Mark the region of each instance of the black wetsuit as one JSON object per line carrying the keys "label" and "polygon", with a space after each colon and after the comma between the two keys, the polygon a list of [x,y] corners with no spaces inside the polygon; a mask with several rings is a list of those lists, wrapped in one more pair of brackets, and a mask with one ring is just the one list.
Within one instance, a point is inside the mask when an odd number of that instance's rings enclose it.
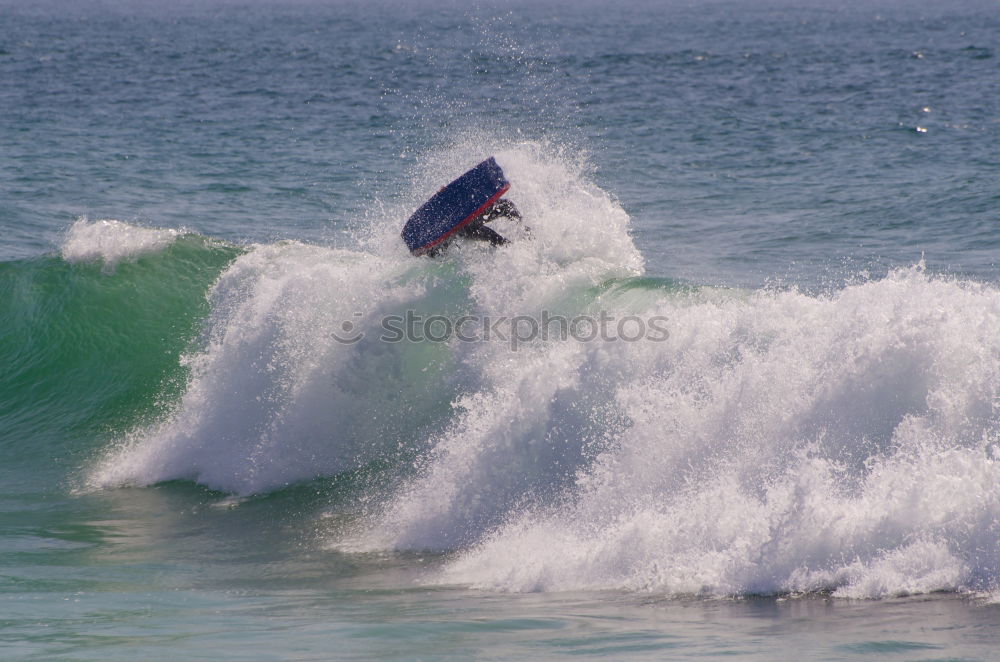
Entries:
{"label": "black wetsuit", "polygon": [[488,241],[491,245],[496,246],[507,244],[509,241],[497,232],[485,226],[485,220],[477,219],[457,233],[459,236],[475,240]]}
{"label": "black wetsuit", "polygon": [[510,200],[500,199],[492,205],[489,209],[463,229],[457,235],[471,239],[486,241],[495,246],[507,244],[508,240],[498,233],[484,225],[500,217],[506,217],[517,221],[521,221],[521,215],[514,204]]}

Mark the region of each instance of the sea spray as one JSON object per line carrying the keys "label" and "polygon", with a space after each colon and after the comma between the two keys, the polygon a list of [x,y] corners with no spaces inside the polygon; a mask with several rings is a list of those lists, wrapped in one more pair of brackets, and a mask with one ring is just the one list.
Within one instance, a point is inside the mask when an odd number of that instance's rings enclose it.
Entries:
{"label": "sea spray", "polygon": [[343,344],[334,333],[358,314],[373,320],[397,306],[415,305],[425,288],[405,280],[394,286],[388,281],[403,270],[389,266],[378,257],[287,242],[255,248],[235,261],[214,286],[210,296],[212,311],[201,347],[184,358],[192,374],[184,394],[169,417],[153,427],[137,430],[103,461],[91,479],[97,485],[146,484],[174,478],[189,478],[214,488],[244,494],[257,493],[320,475],[330,475],[357,467],[400,445],[399,428],[419,425],[421,411],[411,411],[412,423],[404,421],[397,411],[421,410],[424,396],[435,392],[417,381],[424,373],[410,374],[389,345],[378,343]]}
{"label": "sea spray", "polygon": [[[493,346],[381,342],[378,330],[386,316],[401,313],[514,315],[553,304],[611,278],[636,274],[642,262],[627,235],[627,216],[612,200],[559,161],[546,161],[537,145],[497,153],[518,191],[516,199],[531,214],[532,236],[502,251],[476,245],[457,245],[443,261],[408,257],[397,232],[411,201],[369,228],[365,251],[348,251],[288,242],[257,246],[238,258],[212,288],[204,341],[183,359],[191,374],[186,390],[171,414],[157,425],[139,428],[119,440],[89,476],[92,485],[148,484],[176,478],[192,479],[213,488],[247,494],[271,490],[297,481],[339,473],[394,457],[420,455],[458,417],[467,396],[482,391],[510,358]],[[468,145],[452,165],[458,171],[476,150]],[[558,203],[542,201],[541,179]],[[344,342],[344,333],[362,333],[361,342]]]}

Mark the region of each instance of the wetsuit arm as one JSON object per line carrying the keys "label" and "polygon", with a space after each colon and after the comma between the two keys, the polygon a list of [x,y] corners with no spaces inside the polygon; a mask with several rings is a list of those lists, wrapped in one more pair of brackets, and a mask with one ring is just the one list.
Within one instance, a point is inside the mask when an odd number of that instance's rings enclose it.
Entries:
{"label": "wetsuit arm", "polygon": [[509,244],[508,240],[490,228],[486,227],[481,221],[476,221],[465,228],[461,231],[462,236],[473,239],[487,241],[494,246]]}
{"label": "wetsuit arm", "polygon": [[494,203],[482,216],[483,222],[488,223],[497,218],[502,217],[512,218],[512,220],[521,221],[522,217],[515,205],[510,200],[503,198]]}

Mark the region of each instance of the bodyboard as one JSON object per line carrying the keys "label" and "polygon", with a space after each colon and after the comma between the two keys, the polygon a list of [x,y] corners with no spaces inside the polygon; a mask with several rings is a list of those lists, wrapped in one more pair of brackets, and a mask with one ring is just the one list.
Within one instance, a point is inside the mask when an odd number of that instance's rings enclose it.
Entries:
{"label": "bodyboard", "polygon": [[422,255],[441,245],[456,233],[476,219],[509,190],[510,185],[493,156],[477,165],[440,190],[411,215],[404,226],[401,236],[413,255]]}

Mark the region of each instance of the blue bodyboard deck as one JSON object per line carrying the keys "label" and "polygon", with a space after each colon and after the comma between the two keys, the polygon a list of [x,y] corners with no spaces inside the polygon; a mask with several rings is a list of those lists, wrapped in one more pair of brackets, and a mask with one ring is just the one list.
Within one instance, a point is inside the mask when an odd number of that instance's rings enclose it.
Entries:
{"label": "blue bodyboard deck", "polygon": [[506,179],[502,170],[492,156],[477,165],[441,189],[425,203],[406,221],[401,236],[413,255],[422,255],[441,245],[456,233],[476,219],[509,190],[510,184]]}

